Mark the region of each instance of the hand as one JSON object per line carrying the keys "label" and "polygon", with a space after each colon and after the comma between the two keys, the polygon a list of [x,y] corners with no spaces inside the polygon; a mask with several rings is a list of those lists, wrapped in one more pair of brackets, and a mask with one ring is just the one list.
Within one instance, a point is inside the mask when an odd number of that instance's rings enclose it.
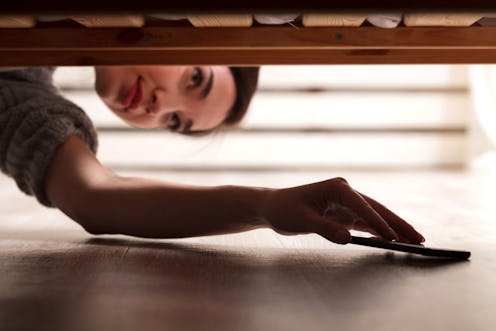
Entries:
{"label": "hand", "polygon": [[350,229],[368,232],[382,239],[394,240],[407,243],[418,244],[424,241],[424,237],[409,224],[380,203],[353,189],[344,178],[334,178],[326,181],[290,188],[273,190],[267,198],[263,207],[263,216],[273,230],[281,234],[288,235],[306,233],[316,233],[333,242],[341,244],[345,244],[351,241]]}

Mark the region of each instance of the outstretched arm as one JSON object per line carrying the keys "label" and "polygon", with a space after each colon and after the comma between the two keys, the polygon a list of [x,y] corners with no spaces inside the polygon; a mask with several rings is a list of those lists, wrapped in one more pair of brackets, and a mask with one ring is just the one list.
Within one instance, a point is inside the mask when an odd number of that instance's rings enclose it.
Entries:
{"label": "outstretched arm", "polygon": [[153,238],[173,238],[239,232],[267,226],[281,234],[316,233],[334,242],[344,244],[351,241],[349,229],[365,231],[386,239],[420,244],[424,239],[413,227],[378,202],[356,191],[343,178],[336,178],[317,183],[283,189],[276,189],[236,186],[217,186],[213,187],[184,185],[149,179],[119,176],[102,166],[95,156],[79,138],[72,136],[58,149],[47,173],[45,186],[47,194],[52,203],[90,232],[96,234],[122,234]]}
{"label": "outstretched arm", "polygon": [[96,234],[124,234],[142,237],[159,238],[184,237],[245,231],[265,226],[260,214],[261,201],[270,189],[230,186],[220,186],[214,187],[182,185],[151,179],[119,176],[104,167],[95,156],[79,138],[72,135],[57,151],[47,173],[45,186],[47,194],[53,204],[84,227],[88,232]]}

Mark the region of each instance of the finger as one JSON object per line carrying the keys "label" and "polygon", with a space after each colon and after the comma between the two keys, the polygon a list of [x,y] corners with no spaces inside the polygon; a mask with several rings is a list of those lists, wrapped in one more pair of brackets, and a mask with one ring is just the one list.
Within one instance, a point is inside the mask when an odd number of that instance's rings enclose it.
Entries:
{"label": "finger", "polygon": [[353,229],[356,221],[356,217],[352,217],[350,216],[337,213],[335,214],[334,212],[331,214],[328,213],[323,216],[326,221],[332,222],[347,229]]}
{"label": "finger", "polygon": [[[375,231],[367,224],[361,220],[359,220],[354,224],[353,229],[358,231],[371,233],[375,238],[380,239],[384,239],[382,236]],[[398,238],[397,242],[408,243],[413,243],[410,240],[397,233]]]}
{"label": "finger", "polygon": [[338,244],[346,244],[351,242],[351,235],[349,231],[344,227],[326,219],[320,215],[317,214],[312,210],[310,208],[306,214],[306,220],[310,230],[331,241]]}
{"label": "finger", "polygon": [[381,235],[381,236],[390,240],[394,240],[398,239],[396,233],[389,225],[362,196],[348,185],[344,185],[341,194],[342,201],[344,205],[356,212],[367,224]]}
{"label": "finger", "polygon": [[362,220],[357,220],[354,225],[353,228],[355,230],[363,232],[367,232],[377,237],[381,237],[382,239],[382,236],[365,222]]}
{"label": "finger", "polygon": [[418,232],[407,222],[383,205],[375,200],[363,194],[361,194],[368,203],[381,215],[396,232],[403,240],[401,241],[412,243],[420,243],[425,241],[425,238]]}
{"label": "finger", "polygon": [[[360,220],[355,223],[354,228],[356,230],[363,232],[367,232],[371,234],[375,237],[379,239],[386,239],[367,224],[361,220]],[[398,238],[397,241],[406,243],[410,242],[407,240],[399,234],[397,233]]]}

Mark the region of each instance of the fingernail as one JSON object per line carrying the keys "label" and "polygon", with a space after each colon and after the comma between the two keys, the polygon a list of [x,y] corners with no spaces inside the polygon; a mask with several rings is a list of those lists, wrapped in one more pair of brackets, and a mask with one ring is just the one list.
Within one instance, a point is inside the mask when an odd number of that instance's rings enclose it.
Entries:
{"label": "fingernail", "polygon": [[349,232],[347,231],[339,231],[335,233],[333,237],[335,242],[341,244],[346,244],[350,242],[351,242],[351,236]]}
{"label": "fingernail", "polygon": [[391,233],[390,240],[399,241],[399,238],[395,233]]}

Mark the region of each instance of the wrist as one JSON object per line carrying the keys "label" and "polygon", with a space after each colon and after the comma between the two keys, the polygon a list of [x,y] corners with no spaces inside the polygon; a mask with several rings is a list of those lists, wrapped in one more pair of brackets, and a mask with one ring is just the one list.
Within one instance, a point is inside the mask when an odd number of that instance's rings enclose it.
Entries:
{"label": "wrist", "polygon": [[[271,227],[266,217],[265,211],[267,202],[271,193],[276,190],[269,188],[259,187],[223,186],[229,193],[229,198],[239,210],[238,210],[243,217],[240,220],[243,224],[249,228],[247,230],[259,228],[264,228]],[[238,200],[233,202],[232,199]]]}

